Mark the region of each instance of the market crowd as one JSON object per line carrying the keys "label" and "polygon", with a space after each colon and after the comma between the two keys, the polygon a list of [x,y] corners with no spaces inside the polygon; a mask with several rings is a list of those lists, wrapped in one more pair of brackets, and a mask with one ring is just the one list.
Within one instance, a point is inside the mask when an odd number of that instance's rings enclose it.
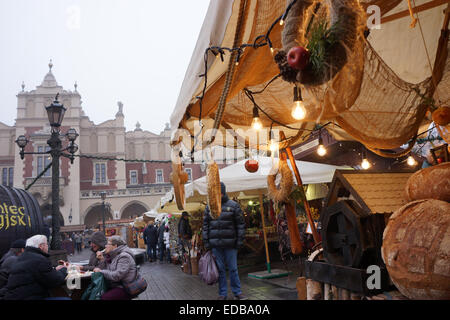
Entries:
{"label": "market crowd", "polygon": [[[133,253],[120,236],[113,236],[106,238],[103,232],[98,231],[92,234],[87,245],[90,247],[91,253],[88,264],[81,266],[60,260],[56,267],[51,264],[47,236],[43,235],[35,235],[25,240],[20,239],[13,242],[9,251],[0,259],[0,299],[9,300],[63,300],[70,299],[70,295],[61,295],[61,290],[55,291],[54,289],[65,287],[69,272],[87,273],[91,275],[91,283],[83,295],[86,299],[119,300],[130,300],[136,297],[147,288],[147,284],[144,278],[140,276]],[[220,216],[213,218],[207,206],[205,210],[202,226],[202,239],[205,250],[213,253],[218,271],[218,299],[223,300],[227,299],[228,294],[226,270],[229,270],[230,288],[236,299],[246,299],[242,292],[237,267],[238,248],[242,246],[245,235],[245,223],[240,205],[227,197],[225,184],[221,183],[222,204]],[[150,262],[172,262],[170,239],[170,221],[166,218],[149,223],[143,234]],[[177,248],[182,268],[191,268],[191,255],[194,235],[189,220],[190,214],[184,210],[177,227]],[[82,234],[74,233],[71,238],[66,235],[64,241],[74,244],[77,251],[81,251],[85,240]]]}

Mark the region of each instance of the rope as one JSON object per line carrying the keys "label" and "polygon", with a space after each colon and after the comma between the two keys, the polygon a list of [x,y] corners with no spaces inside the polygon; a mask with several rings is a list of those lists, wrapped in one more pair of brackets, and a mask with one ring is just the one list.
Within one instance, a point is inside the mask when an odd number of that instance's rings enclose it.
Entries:
{"label": "rope", "polygon": [[[413,13],[414,13],[411,5],[411,0],[407,0],[408,4],[409,12],[410,13],[411,21],[410,28],[414,28],[416,24],[417,20],[414,16]],[[416,8],[415,2],[414,5]]]}
{"label": "rope", "polygon": [[[431,77],[433,82],[434,92],[436,92],[436,95],[439,101],[438,93],[437,95],[437,93],[435,89],[437,88],[437,85],[434,72],[433,73],[433,68],[431,62],[430,56],[428,50],[423,32],[423,30],[421,24],[421,19],[419,19],[418,14],[419,13],[416,13],[417,19],[414,19],[417,20],[419,23],[419,27],[423,43],[429,66],[431,73]],[[414,7],[416,7],[415,0],[413,0],[414,4]],[[410,6],[410,13],[411,15],[412,8]],[[410,0],[408,0],[408,1],[409,7],[410,5]],[[415,25],[415,21],[414,22]]]}
{"label": "rope", "polygon": [[24,189],[27,190],[32,187],[37,180],[46,173],[51,166],[52,166],[52,162],[50,162],[44,170]]}
{"label": "rope", "polygon": [[[228,71],[226,77],[225,83],[222,92],[217,110],[213,127],[214,130],[211,139],[205,146],[213,142],[215,137],[215,134],[220,125],[222,119],[226,104],[226,100],[228,96],[230,87],[233,79],[234,73],[236,67],[236,63],[239,61],[239,57],[242,51],[243,50],[239,48],[238,50],[233,50],[230,59],[228,63]],[[245,8],[247,4],[247,0],[241,0],[239,11],[238,20],[236,29],[234,39],[233,47],[237,47],[241,39],[241,30],[243,25],[244,15]]]}

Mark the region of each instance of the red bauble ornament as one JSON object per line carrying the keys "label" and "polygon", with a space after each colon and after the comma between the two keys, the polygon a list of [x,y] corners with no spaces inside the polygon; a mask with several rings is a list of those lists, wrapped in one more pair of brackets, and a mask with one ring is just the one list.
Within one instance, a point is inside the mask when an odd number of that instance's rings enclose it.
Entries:
{"label": "red bauble ornament", "polygon": [[299,46],[295,46],[297,47],[292,47],[289,51],[287,55],[287,61],[290,67],[291,67],[298,70],[303,70],[307,65],[309,61],[310,54],[308,50],[306,48]]}
{"label": "red bauble ornament", "polygon": [[245,168],[248,172],[253,173],[257,171],[259,167],[258,161],[256,160],[250,159],[245,162]]}

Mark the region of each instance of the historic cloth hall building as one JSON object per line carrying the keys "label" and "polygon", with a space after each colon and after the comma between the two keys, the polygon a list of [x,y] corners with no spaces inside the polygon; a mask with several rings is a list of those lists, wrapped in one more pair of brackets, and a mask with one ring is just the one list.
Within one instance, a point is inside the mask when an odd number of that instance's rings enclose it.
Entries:
{"label": "historic cloth hall building", "polygon": [[[117,219],[125,219],[139,215],[151,209],[164,194],[172,189],[169,179],[171,170],[169,141],[171,132],[168,124],[159,135],[141,129],[139,122],[133,131],[126,132],[124,124],[123,104],[118,101],[118,110],[114,118],[95,125],[83,111],[81,97],[75,83],[73,91],[63,89],[57,82],[52,72],[53,63],[49,62],[49,70],[42,82],[35,90],[25,91],[22,83],[22,91],[17,94],[17,118],[14,126],[9,126],[0,122],[0,172],[2,184],[24,189],[38,176],[51,160],[47,155],[26,155],[22,161],[15,140],[20,135],[24,135],[30,140],[24,151],[44,151],[48,149],[47,141],[50,137],[50,128],[45,107],[51,104],[58,92],[60,102],[67,108],[61,128],[61,134],[66,133],[69,128],[74,128],[80,134],[76,141],[80,148],[77,154],[90,157],[76,157],[72,165],[68,158],[60,157],[60,217],[65,226],[72,225],[86,225],[89,229],[101,220],[103,207],[99,192],[106,191],[107,195],[106,201],[109,205],[106,220]],[[48,170],[29,190],[39,202],[44,216],[51,215],[51,170]],[[202,173],[198,164],[186,164],[186,168],[191,180],[199,177]],[[118,158],[148,160],[167,160],[164,162],[129,162],[98,159],[94,158]],[[67,139],[62,136],[63,146],[67,146]]]}

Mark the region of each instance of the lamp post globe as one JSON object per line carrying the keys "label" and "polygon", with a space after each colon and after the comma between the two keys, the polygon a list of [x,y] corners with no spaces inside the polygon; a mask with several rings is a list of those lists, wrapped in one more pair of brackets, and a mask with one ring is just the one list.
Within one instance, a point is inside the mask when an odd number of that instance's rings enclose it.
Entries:
{"label": "lamp post globe", "polygon": [[64,117],[65,112],[67,109],[58,101],[58,97],[59,93],[58,93],[55,98],[55,99],[50,106],[45,107],[46,109],[50,125],[52,127],[53,131],[58,131],[60,127]]}
{"label": "lamp post globe", "polygon": [[68,139],[68,140],[72,142],[76,140],[76,139],[79,135],[75,129],[74,128],[70,128],[67,132],[66,135]]}
{"label": "lamp post globe", "polygon": [[24,135],[20,135],[16,140],[16,142],[15,140],[16,144],[20,147],[18,148],[23,148],[27,145],[28,141],[26,137]]}

